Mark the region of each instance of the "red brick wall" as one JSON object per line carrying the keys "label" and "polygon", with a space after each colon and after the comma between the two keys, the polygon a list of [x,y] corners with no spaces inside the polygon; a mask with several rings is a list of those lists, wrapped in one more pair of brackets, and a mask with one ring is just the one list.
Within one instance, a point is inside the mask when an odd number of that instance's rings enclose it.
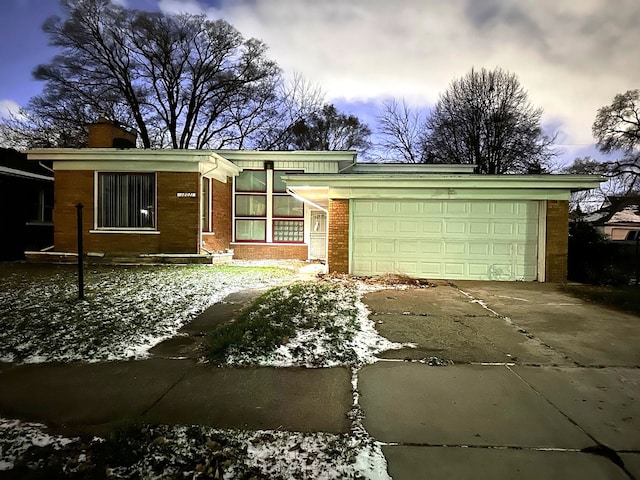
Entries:
{"label": "red brick wall", "polygon": [[214,179],[211,182],[211,200],[212,230],[211,234],[203,234],[204,247],[209,251],[222,251],[230,247],[232,236],[232,179],[228,177],[227,184]]}
{"label": "red brick wall", "polygon": [[[64,252],[77,252],[76,210],[75,206],[79,201],[84,205],[83,214],[84,248],[87,252],[124,253],[198,253],[199,205],[198,172],[157,172],[157,190],[158,234],[102,233],[89,233],[94,227],[94,171],[55,171],[54,236],[55,251]],[[177,192],[197,192],[196,198],[188,198],[177,197]]]}
{"label": "red brick wall", "polygon": [[282,245],[276,244],[256,245],[250,244],[234,243],[231,247],[234,251],[234,259],[249,260],[267,259],[272,260],[284,260],[288,259],[301,260],[308,260],[308,245]]}
{"label": "red brick wall", "polygon": [[545,276],[547,282],[566,282],[567,278],[568,233],[569,206],[567,201],[556,201],[548,200],[547,206],[546,247],[546,269]]}
{"label": "red brick wall", "polygon": [[328,238],[328,262],[329,272],[344,273],[349,273],[349,199],[331,200],[330,198],[329,203]]}

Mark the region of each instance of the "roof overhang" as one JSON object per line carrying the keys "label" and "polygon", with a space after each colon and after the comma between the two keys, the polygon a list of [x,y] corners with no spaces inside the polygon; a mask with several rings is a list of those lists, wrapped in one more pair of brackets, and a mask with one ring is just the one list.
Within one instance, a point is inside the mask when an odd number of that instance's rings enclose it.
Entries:
{"label": "roof overhang", "polygon": [[243,169],[212,150],[180,150],[160,149],[156,150],[95,148],[97,149],[33,149],[26,152],[29,160],[41,161],[45,160],[52,161],[54,171],[65,170],[130,171],[128,172],[145,171],[198,172],[207,177],[226,182],[227,177],[237,176]]}
{"label": "roof overhang", "polygon": [[14,177],[31,179],[35,180],[50,181],[54,180],[53,176],[48,176],[40,174],[29,172],[22,170],[10,168],[8,167],[0,166],[0,175],[10,176]]}
{"label": "roof overhang", "polygon": [[389,174],[330,174],[324,175],[294,174],[285,176],[284,180],[291,192],[302,198],[327,208],[329,199],[377,199],[389,198],[404,199],[484,199],[557,200],[568,200],[571,192],[597,188],[605,178],[591,175],[489,175],[467,174],[458,175],[444,174]]}

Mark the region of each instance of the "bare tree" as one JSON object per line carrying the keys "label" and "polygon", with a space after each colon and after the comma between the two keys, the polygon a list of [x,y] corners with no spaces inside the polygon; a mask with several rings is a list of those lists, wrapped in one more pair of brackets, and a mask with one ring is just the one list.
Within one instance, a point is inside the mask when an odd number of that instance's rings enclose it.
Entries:
{"label": "bare tree", "polygon": [[308,118],[300,120],[292,128],[294,149],[307,150],[357,150],[364,153],[370,145],[368,139],[371,133],[367,125],[360,122],[359,118],[353,115],[347,115],[338,111],[333,104],[327,104],[318,112],[312,113]]}
{"label": "bare tree", "polygon": [[418,113],[409,106],[404,99],[399,102],[393,99],[383,103],[381,109],[376,118],[378,126],[377,130],[380,139],[376,145],[382,150],[384,155],[410,163],[421,163],[425,161],[422,131],[423,127],[423,121]]}
{"label": "bare tree", "polygon": [[296,148],[293,130],[294,126],[322,110],[325,94],[319,86],[308,81],[300,73],[295,73],[290,80],[279,84],[276,93],[276,101],[268,112],[259,122],[255,122],[255,138],[252,143],[255,148],[266,150],[291,150]]}
{"label": "bare tree", "polygon": [[608,153],[619,150],[624,156],[616,162],[615,168],[620,172],[636,176],[640,174],[640,90],[635,89],[615,96],[611,104],[598,109],[592,128],[592,132],[599,148],[604,153]]}
{"label": "bare tree", "polygon": [[425,125],[425,157],[428,162],[439,163],[464,163],[477,165],[478,173],[499,174],[516,172],[525,173],[543,173],[548,160],[556,154],[551,148],[554,139],[544,135],[540,123],[542,109],[533,107],[529,101],[527,93],[521,86],[517,76],[498,68],[492,71],[484,69],[478,70],[473,69],[464,77],[454,80],[440,97]]}
{"label": "bare tree", "polygon": [[[266,57],[266,46],[257,39],[244,39],[238,31],[223,20],[211,21],[202,16],[153,13],[124,8],[107,0],[61,0],[67,18],[50,17],[43,26],[52,44],[62,50],[50,63],[39,66],[34,73],[35,77],[46,82],[43,93],[31,101],[27,108],[28,118],[39,118],[52,112],[60,102],[75,108],[60,110],[61,114],[82,109],[82,114],[75,121],[78,127],[101,116],[135,126],[143,147],[164,146],[175,148],[196,148],[230,146],[240,146],[251,131],[251,123],[276,99],[274,90],[280,79],[280,67]],[[64,122],[73,123],[74,119],[62,114]]]}

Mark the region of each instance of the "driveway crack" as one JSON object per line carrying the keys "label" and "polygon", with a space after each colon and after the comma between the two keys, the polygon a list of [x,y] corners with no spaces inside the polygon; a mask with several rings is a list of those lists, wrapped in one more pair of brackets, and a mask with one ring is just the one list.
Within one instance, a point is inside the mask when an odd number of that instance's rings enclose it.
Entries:
{"label": "driveway crack", "polygon": [[625,472],[630,479],[635,480],[634,476],[626,467],[623,460],[616,451],[602,443],[582,427],[579,423],[566,413],[539,390],[510,367],[507,364],[506,368],[531,390],[545,401],[585,435],[593,441],[595,445],[579,450],[584,453],[594,454],[608,459]]}

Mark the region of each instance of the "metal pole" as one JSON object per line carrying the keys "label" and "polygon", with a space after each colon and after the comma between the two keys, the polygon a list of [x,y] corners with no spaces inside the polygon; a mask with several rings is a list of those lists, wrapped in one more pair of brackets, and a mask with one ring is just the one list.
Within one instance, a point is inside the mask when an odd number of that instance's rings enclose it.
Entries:
{"label": "metal pole", "polygon": [[78,267],[78,290],[79,288],[78,297],[82,301],[84,298],[84,265],[83,256],[84,258],[83,249],[83,229],[82,212],[83,206],[80,202],[76,205],[77,211],[77,233]]}
{"label": "metal pole", "polygon": [[639,286],[640,274],[640,232],[636,232],[635,253],[636,275],[635,282],[636,280],[636,286],[637,288]]}

